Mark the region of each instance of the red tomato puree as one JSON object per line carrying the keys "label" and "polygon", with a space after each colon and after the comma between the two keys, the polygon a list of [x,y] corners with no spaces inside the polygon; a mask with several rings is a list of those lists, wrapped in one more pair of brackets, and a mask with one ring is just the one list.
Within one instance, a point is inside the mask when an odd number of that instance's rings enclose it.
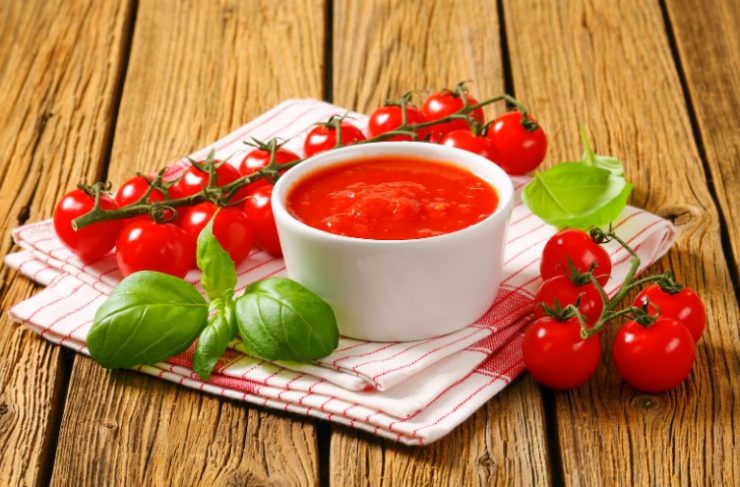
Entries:
{"label": "red tomato puree", "polygon": [[360,159],[344,164],[318,170],[298,181],[289,192],[286,203],[289,213],[309,226],[339,235],[378,240],[399,240],[425,238],[457,231],[477,223],[493,213],[498,203],[498,197],[492,186],[471,172],[451,164],[419,158],[394,156],[388,157]]}

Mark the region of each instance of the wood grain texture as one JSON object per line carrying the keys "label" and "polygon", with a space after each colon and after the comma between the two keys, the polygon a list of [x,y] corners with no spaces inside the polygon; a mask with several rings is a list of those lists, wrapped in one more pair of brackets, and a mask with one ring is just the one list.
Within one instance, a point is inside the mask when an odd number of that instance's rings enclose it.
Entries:
{"label": "wood grain texture", "polygon": [[674,268],[678,279],[696,290],[706,303],[709,323],[698,349],[695,368],[687,382],[670,392],[657,395],[641,394],[621,382],[610,360],[610,342],[615,330],[608,333],[602,367],[588,384],[570,393],[556,394],[557,421],[565,484],[597,485],[607,481],[615,485],[729,484],[740,479],[737,437],[740,418],[740,339],[738,310],[719,236],[718,213],[705,183],[706,178],[693,136],[679,79],[671,54],[660,7],[657,2],[504,1],[515,94],[535,105],[534,113],[547,129],[551,144],[548,164],[580,154],[577,126],[587,125],[597,151],[619,156],[625,164],[629,179],[636,187],[631,203],[674,220],[679,234],[673,250],[654,269]]}
{"label": "wood grain texture", "polygon": [[740,123],[740,4],[731,0],[714,0],[704,1],[699,9],[696,3],[684,0],[668,0],[666,4],[691,100],[699,127],[706,157],[721,210],[724,215],[734,256],[736,275],[740,272],[740,187],[740,138],[735,129]]}
{"label": "wood grain texture", "polygon": [[[0,2],[0,91],[3,100],[0,115],[0,230],[3,236],[0,246],[0,255],[4,257],[14,247],[8,232],[20,222],[48,218],[57,199],[81,179],[97,179],[102,172],[110,141],[111,115],[117,103],[124,47],[132,12],[128,2],[62,1]],[[4,266],[0,269],[0,287],[3,315],[0,321],[0,485],[44,485],[53,457],[53,442],[64,399],[64,365],[60,349],[7,320],[7,312],[11,306],[30,295],[37,287]]]}
{"label": "wood grain texture", "polygon": [[[287,2],[247,1],[189,2],[152,0],[139,2],[130,60],[116,130],[109,173],[110,180],[119,183],[139,170],[154,170],[223,135],[287,97],[320,96],[323,35],[323,4],[317,0],[299,0]],[[314,423],[210,396],[136,373],[124,371],[108,372],[86,358],[77,358],[73,368],[52,481],[56,485],[314,485],[318,479],[317,442]]]}
{"label": "wood grain texture", "polygon": [[334,427],[331,438],[330,465],[330,486],[418,486],[441,485],[456,486],[479,485],[546,485],[550,479],[547,462],[547,452],[542,405],[536,384],[527,376],[516,381],[443,439],[426,447],[408,447],[344,427]]}
{"label": "wood grain texture", "polygon": [[[425,3],[423,8],[415,2],[374,1],[356,2],[347,0],[334,2],[333,96],[335,103],[367,113],[388,98],[397,98],[406,91],[416,88],[435,89],[454,86],[459,80],[474,79],[471,90],[474,95],[491,96],[503,91],[503,75],[496,8],[484,2],[443,0]],[[527,378],[513,384],[447,437],[425,448],[405,447],[345,428],[333,428],[330,451],[330,481],[332,485],[438,485],[545,484],[549,478],[542,402],[536,385]]]}

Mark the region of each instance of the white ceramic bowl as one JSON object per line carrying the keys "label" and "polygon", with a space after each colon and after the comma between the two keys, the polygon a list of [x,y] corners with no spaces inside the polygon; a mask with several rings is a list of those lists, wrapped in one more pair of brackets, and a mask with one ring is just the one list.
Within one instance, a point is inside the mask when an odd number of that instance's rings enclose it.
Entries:
{"label": "white ceramic bowl", "polygon": [[[340,333],[347,337],[375,341],[411,341],[449,333],[468,325],[483,315],[494,301],[501,278],[504,248],[514,192],[510,178],[502,169],[484,158],[469,152],[436,144],[413,142],[383,142],[346,147],[320,154],[301,163],[280,178],[273,191],[272,204],[288,274],[327,301],[335,311]],[[290,189],[306,175],[319,169],[373,156],[413,156],[450,163],[469,170],[493,186],[500,197],[498,206],[490,216],[471,226],[455,232],[429,238],[406,240],[372,240],[336,235],[308,226],[287,212],[285,201]]]}

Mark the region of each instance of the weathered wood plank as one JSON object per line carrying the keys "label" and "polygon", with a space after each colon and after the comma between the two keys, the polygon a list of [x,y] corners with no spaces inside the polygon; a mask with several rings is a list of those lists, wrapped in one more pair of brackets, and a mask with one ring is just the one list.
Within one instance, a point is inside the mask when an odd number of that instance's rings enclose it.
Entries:
{"label": "weathered wood plank", "polygon": [[702,2],[700,6],[696,3],[683,0],[668,0],[666,4],[680,58],[704,147],[705,157],[710,169],[721,212],[724,216],[734,256],[736,277],[740,271],[740,170],[740,138],[734,128],[740,125],[740,41],[740,5],[730,0],[714,0]]}
{"label": "weathered wood plank", "polygon": [[544,429],[544,413],[536,384],[528,377],[524,377],[494,398],[446,437],[426,447],[409,447],[381,439],[344,427],[334,427],[331,439],[330,470],[330,484],[337,486],[353,485],[372,486],[417,486],[440,485],[458,486],[473,485],[546,485],[550,479],[547,462],[547,447]]}
{"label": "weathered wood plank", "polygon": [[[323,41],[323,4],[320,0],[191,2],[144,0],[139,3],[128,71],[114,141],[109,176],[117,184],[138,170],[152,170],[215,139],[287,97],[322,95],[321,68]],[[88,359],[78,358],[74,364],[52,480],[54,485],[313,485],[318,477],[317,442],[314,423],[210,396],[132,372],[104,370]]]}
{"label": "weathered wood plank", "polygon": [[556,412],[565,483],[592,486],[607,482],[617,485],[657,485],[684,484],[717,485],[740,478],[737,446],[740,382],[740,337],[737,307],[719,238],[718,213],[707,188],[706,178],[697,149],[658,2],[506,1],[504,6],[514,84],[517,95],[536,106],[536,114],[547,127],[551,142],[550,163],[580,154],[577,126],[587,125],[598,151],[620,156],[636,189],[631,202],[673,220],[680,234],[674,248],[657,268],[672,267],[680,280],[698,291],[708,307],[709,325],[698,347],[696,367],[686,383],[670,392],[654,396],[639,393],[622,383],[610,361],[610,342],[615,330],[608,333],[602,367],[590,383],[571,393],[556,394]]}
{"label": "weathered wood plank", "polygon": [[[464,78],[476,80],[470,87],[475,94],[492,95],[503,91],[503,73],[496,7],[484,2],[466,1],[438,1],[425,3],[423,8],[412,2],[374,1],[363,2],[337,1],[334,8],[333,95],[336,103],[368,112],[388,98],[397,98],[405,91],[415,88],[433,89],[453,85]],[[446,438],[425,448],[408,448],[345,428],[333,428],[330,457],[330,481],[332,485],[479,485],[520,483],[524,485],[545,484],[549,476],[542,402],[536,385],[528,378],[517,382],[488,404]]]}
{"label": "weathered wood plank", "polygon": [[[8,232],[25,219],[38,220],[50,216],[57,199],[80,179],[96,179],[102,172],[110,142],[111,115],[117,105],[122,64],[132,11],[129,2],[61,1],[0,2],[0,90],[3,108],[0,112],[0,223],[0,255],[4,256],[13,248]],[[59,348],[12,324],[4,316],[0,322],[0,485],[43,485],[47,480],[53,455],[53,440],[63,405],[64,366]],[[35,288],[31,282],[3,266],[0,270],[0,288],[3,314],[14,304],[30,295]]]}

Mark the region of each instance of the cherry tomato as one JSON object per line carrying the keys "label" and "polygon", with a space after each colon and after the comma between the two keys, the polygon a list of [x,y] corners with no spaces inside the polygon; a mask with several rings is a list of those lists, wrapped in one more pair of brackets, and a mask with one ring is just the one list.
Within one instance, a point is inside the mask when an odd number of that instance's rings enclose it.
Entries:
{"label": "cherry tomato", "polygon": [[686,379],[692,368],[695,355],[695,347],[693,338],[689,330],[681,322],[674,319],[661,316],[652,325],[644,326],[634,321],[630,321],[620,328],[615,338],[612,351],[614,363],[619,373],[625,381],[637,389],[646,392],[663,392],[676,386]]}
{"label": "cherry tomato", "polygon": [[[429,96],[426,100],[422,108],[422,112],[428,121],[441,119],[458,111],[464,106],[463,100],[458,93],[448,90],[442,90]],[[431,126],[431,132],[434,134],[445,134],[455,130],[464,130],[468,128],[467,122],[463,119],[456,119],[451,121]],[[482,108],[479,108],[467,114],[482,124],[484,123],[484,116]],[[466,94],[468,105],[474,105],[478,103],[476,99],[470,95]]]}
{"label": "cherry tomato", "polygon": [[536,381],[555,389],[568,389],[576,387],[589,379],[595,371],[599,363],[601,352],[601,347],[598,335],[592,336],[584,341],[580,336],[580,325],[577,318],[573,317],[561,322],[550,316],[546,316],[538,319],[532,323],[525,333],[523,343],[524,363]]}
{"label": "cherry tomato", "polygon": [[459,148],[477,154],[495,162],[493,158],[493,152],[488,142],[484,137],[475,135],[467,128],[462,130],[456,130],[449,132],[441,139],[440,143],[446,146]]}
{"label": "cherry tomato", "polygon": [[[171,222],[180,225],[184,220],[185,216],[189,210],[194,206],[192,205],[188,206],[180,206],[175,209],[176,213],[174,221]],[[180,192],[180,191],[176,184],[168,188],[170,199],[178,199],[184,197]]]}
{"label": "cherry tomato", "polygon": [[661,316],[675,319],[683,323],[692,335],[695,343],[699,341],[701,337],[706,324],[706,315],[705,308],[700,298],[690,288],[684,287],[678,292],[671,294],[665,291],[656,283],[647,287],[640,292],[635,299],[633,305],[642,308],[646,302],[650,302],[649,311],[653,313],[658,312]]}
{"label": "cherry tomato", "polygon": [[[179,181],[171,187],[171,198],[179,198],[189,196],[201,192],[204,187],[208,185],[209,179],[208,173],[199,169],[194,166],[190,166],[184,173]],[[223,186],[229,184],[242,176],[237,169],[226,163],[221,163],[216,170],[216,186]],[[232,197],[231,201],[236,201],[244,199],[247,195],[247,188],[243,187]]]}
{"label": "cherry tomato", "polygon": [[[216,216],[213,225],[213,234],[222,246],[229,254],[235,264],[242,262],[248,255],[254,241],[254,232],[245,212],[236,207],[223,207]],[[205,202],[195,206],[188,211],[181,226],[190,236],[196,242],[201,231],[211,219],[217,208],[213,203]]]}
{"label": "cherry tomato", "polygon": [[564,229],[557,233],[549,239],[544,248],[540,266],[540,273],[543,280],[559,275],[570,275],[569,258],[578,272],[585,273],[594,267],[593,273],[599,283],[603,285],[607,282],[611,274],[612,264],[609,255],[603,247],[593,241],[587,232],[576,229]]}
{"label": "cherry tomato", "polygon": [[120,272],[126,276],[138,271],[148,270],[161,272],[183,278],[195,265],[195,243],[185,230],[176,225],[169,223],[159,224],[150,220],[137,219],[127,224],[121,233],[116,246],[116,258]]}
{"label": "cherry tomato", "polygon": [[250,193],[250,197],[244,202],[244,209],[254,230],[256,242],[265,250],[270,254],[276,257],[282,256],[282,252],[276,225],[271,205],[271,200],[273,185],[267,185],[258,188]]}
{"label": "cherry tomato", "polygon": [[[144,176],[135,176],[127,181],[119,188],[115,194],[114,200],[119,208],[134,204],[144,194],[149,187],[149,184]],[[160,190],[154,189],[149,195],[147,199],[148,203],[164,201],[164,196]]]}
{"label": "cherry tomato", "polygon": [[520,175],[528,173],[538,167],[544,159],[548,146],[546,134],[538,124],[534,130],[530,131],[521,124],[522,116],[519,111],[513,111],[502,115],[495,119],[489,128],[486,137],[490,143],[494,154],[494,160],[510,175]]}
{"label": "cherry tomato", "polygon": [[[377,109],[371,114],[368,124],[368,135],[372,138],[393,130],[402,125],[402,114],[401,107],[397,105],[387,105]],[[424,123],[426,119],[422,113],[414,105],[406,105],[407,123],[412,124]],[[425,127],[417,130],[417,135],[420,140],[423,140],[430,134],[430,127]],[[405,141],[412,140],[411,136],[401,135],[397,135],[383,140],[392,141]]]}
{"label": "cherry tomato", "polygon": [[542,303],[551,308],[555,308],[555,299],[559,303],[560,307],[564,308],[569,305],[575,305],[580,298],[579,309],[587,322],[593,324],[597,322],[601,314],[603,307],[603,303],[599,294],[595,286],[589,282],[580,286],[576,285],[571,278],[565,275],[560,275],[549,278],[542,283],[535,296],[534,301],[534,314],[537,319],[546,315]]}
{"label": "cherry tomato", "polygon": [[[122,227],[122,223],[119,219],[95,223],[75,231],[72,226],[72,221],[92,210],[94,206],[94,198],[81,189],[76,189],[65,195],[58,203],[54,212],[53,221],[56,234],[65,246],[82,260],[87,263],[95,262],[111,251],[115,244]],[[101,195],[101,209],[110,210],[117,208],[115,202],[107,195]]]}
{"label": "cherry tomato", "polygon": [[[262,148],[256,148],[245,156],[240,165],[239,172],[244,176],[249,175],[269,165],[270,159],[270,151]],[[277,164],[286,164],[300,159],[300,157],[291,151],[278,147],[275,152],[275,160]],[[254,181],[249,184],[249,191],[270,183],[265,178]]]}
{"label": "cherry tomato", "polygon": [[[318,124],[310,130],[304,142],[304,151],[305,157],[310,157],[318,153],[335,148],[337,143],[336,130],[332,127],[325,124]],[[341,140],[342,146],[351,145],[361,141],[365,140],[365,137],[360,129],[348,122],[342,121],[340,124]]]}

